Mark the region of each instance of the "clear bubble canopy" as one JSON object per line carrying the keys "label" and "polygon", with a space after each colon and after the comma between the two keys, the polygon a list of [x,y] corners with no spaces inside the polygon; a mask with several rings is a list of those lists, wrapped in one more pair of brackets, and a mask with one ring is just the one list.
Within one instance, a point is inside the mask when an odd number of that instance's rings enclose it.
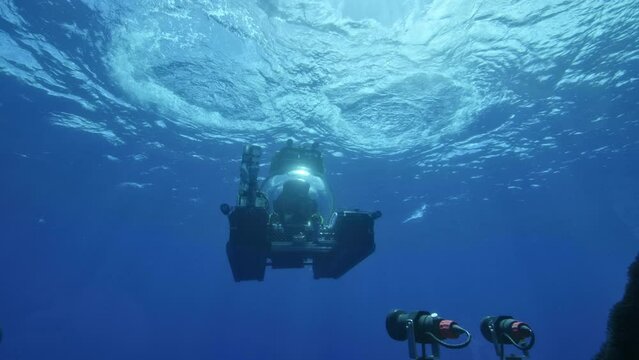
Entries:
{"label": "clear bubble canopy", "polygon": [[308,194],[303,194],[314,201],[317,207],[317,211],[324,219],[328,219],[333,211],[333,198],[330,189],[323,176],[315,174],[309,169],[301,166],[279,173],[272,174],[263,182],[261,191],[267,196],[272,207],[275,202],[284,192],[285,184],[293,182],[300,182],[308,185]]}

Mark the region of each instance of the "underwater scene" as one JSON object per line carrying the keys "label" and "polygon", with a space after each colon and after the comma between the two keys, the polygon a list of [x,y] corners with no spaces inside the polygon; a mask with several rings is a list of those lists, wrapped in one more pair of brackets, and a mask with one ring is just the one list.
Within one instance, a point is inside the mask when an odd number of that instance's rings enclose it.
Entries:
{"label": "underwater scene", "polygon": [[627,285],[629,268],[639,253],[639,10],[638,1],[389,0],[0,0],[0,360],[87,359],[306,359],[639,359],[639,262],[629,269],[638,283]]}

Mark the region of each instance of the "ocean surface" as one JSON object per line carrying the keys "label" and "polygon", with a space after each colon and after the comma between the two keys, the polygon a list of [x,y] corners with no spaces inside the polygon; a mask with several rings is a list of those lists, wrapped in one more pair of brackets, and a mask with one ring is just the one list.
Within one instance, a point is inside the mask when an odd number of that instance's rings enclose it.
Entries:
{"label": "ocean surface", "polygon": [[[494,349],[479,333],[479,322],[485,315],[512,315],[530,324],[538,336],[530,356],[539,359],[591,359],[604,341],[608,310],[623,294],[627,268],[639,250],[639,1],[393,0],[56,0],[52,1],[0,0],[0,319],[2,360],[83,359],[408,359],[407,344],[392,340],[385,331],[384,318],[391,309],[426,310],[457,321],[475,336],[465,350],[442,350],[441,359],[496,359]],[[265,147],[262,175],[267,174],[269,158],[290,138],[300,142],[320,141],[337,209],[381,210],[384,216],[376,222],[376,252],[338,280],[313,280],[311,269],[267,270],[265,281],[234,283],[225,255],[229,222],[218,210],[219,203],[236,201],[242,145],[250,142]]]}

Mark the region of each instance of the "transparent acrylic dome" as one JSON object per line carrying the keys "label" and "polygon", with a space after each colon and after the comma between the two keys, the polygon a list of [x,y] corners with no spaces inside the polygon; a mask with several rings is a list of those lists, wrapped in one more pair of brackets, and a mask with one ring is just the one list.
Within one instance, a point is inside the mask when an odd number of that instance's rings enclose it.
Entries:
{"label": "transparent acrylic dome", "polygon": [[333,209],[333,199],[329,187],[322,177],[311,174],[307,169],[301,167],[287,172],[286,173],[273,175],[266,179],[262,184],[261,190],[267,197],[271,206],[271,210],[273,210],[273,205],[283,192],[284,184],[291,180],[296,181],[301,181],[309,184],[309,189],[308,193],[309,197],[315,201],[317,205],[317,211],[325,220],[329,219]]}

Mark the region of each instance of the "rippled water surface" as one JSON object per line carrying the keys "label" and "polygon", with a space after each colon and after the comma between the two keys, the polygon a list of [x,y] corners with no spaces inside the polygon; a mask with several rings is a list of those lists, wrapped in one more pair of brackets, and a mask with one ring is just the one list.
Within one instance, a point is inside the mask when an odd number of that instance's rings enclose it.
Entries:
{"label": "rippled water surface", "polygon": [[[165,127],[198,140],[215,139],[264,143],[287,138],[319,138],[333,149],[346,149],[369,156],[410,156],[420,164],[457,164],[468,156],[481,162],[495,156],[531,157],[557,147],[559,143],[573,143],[592,134],[614,136],[637,123],[628,111],[625,95],[636,89],[638,49],[637,38],[639,5],[632,1],[605,2],[599,1],[530,2],[520,1],[272,1],[92,1],[30,4],[6,0],[1,5],[0,70],[53,96],[68,99],[79,106],[72,112],[51,112],[55,124],[103,134],[109,142],[122,143],[151,127]],[[580,156],[621,151],[636,140],[628,139],[611,144],[561,149],[560,160],[571,160]]]}

